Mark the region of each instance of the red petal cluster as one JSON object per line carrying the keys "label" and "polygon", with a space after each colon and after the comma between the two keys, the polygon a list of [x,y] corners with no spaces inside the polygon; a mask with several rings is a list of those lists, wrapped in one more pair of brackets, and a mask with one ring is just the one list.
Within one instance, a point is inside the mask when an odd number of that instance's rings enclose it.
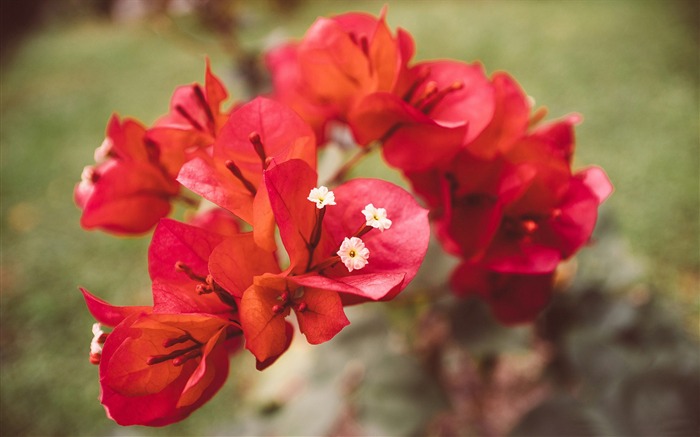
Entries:
{"label": "red petal cluster", "polygon": [[[402,172],[430,208],[437,236],[446,251],[462,259],[450,282],[457,295],[477,295],[490,304],[497,318],[507,324],[531,321],[548,303],[557,266],[588,242],[595,224],[598,208],[613,189],[604,172],[596,166],[573,173],[571,166],[577,115],[542,125],[543,110],[533,112],[528,98],[513,79],[503,72],[488,77],[481,65],[448,60],[409,63],[415,50],[411,36],[400,28],[395,34],[387,27],[384,9],[378,18],[357,12],[317,20],[301,41],[276,48],[265,55],[275,87],[274,99],[259,97],[226,111],[220,108],[228,93],[207,64],[205,84],[179,87],[172,97],[169,112],[148,129],[134,120],[111,117],[105,142],[95,153],[97,165],[86,169],[74,195],[82,211],[81,225],[121,234],[139,234],[154,228],[148,259],[154,304],[147,306],[114,306],[82,290],[89,310],[100,323],[114,328],[107,335],[95,325],[90,359],[100,365],[101,400],[110,418],[123,425],[163,426],[184,418],[214,395],[228,375],[228,355],[246,348],[255,356],[258,370],[268,367],[290,347],[296,329],[289,319],[293,313],[299,330],[312,345],[328,341],[350,323],[343,309],[347,305],[392,299],[413,280],[425,255],[430,237],[428,214],[405,189],[378,179],[355,179],[334,187],[318,187],[317,149],[333,136],[331,125],[346,124],[361,148],[381,142],[384,159]],[[179,194],[181,185],[205,199],[198,213],[184,222],[167,219],[173,198],[198,203]]]}
{"label": "red petal cluster", "polygon": [[297,43],[288,43],[266,52],[265,61],[272,74],[275,91],[275,98],[289,105],[312,126],[322,145],[328,137],[329,122],[334,121],[346,122],[351,111],[364,97],[377,92],[390,92],[396,88],[399,80],[414,52],[414,44],[410,35],[401,29],[393,36],[386,23],[384,8],[379,18],[363,13],[348,13],[328,18],[320,18],[311,26],[302,40]]}
{"label": "red petal cluster", "polygon": [[87,229],[98,228],[118,234],[141,234],[151,229],[160,218],[168,214],[171,208],[170,201],[179,194],[180,186],[167,172],[158,158],[158,149],[146,140],[146,129],[138,122],[132,119],[121,120],[114,114],[108,125],[106,138],[102,145],[95,151],[96,165],[85,167],[81,181],[75,188],[74,197],[77,204],[83,211],[80,225]]}
{"label": "red petal cluster", "polygon": [[[500,320],[509,323],[532,319],[538,311],[522,311],[532,317],[510,317],[502,305],[529,306],[524,302],[531,293],[538,310],[544,307],[551,289],[551,278],[559,263],[570,257],[588,241],[595,225],[599,204],[609,195],[613,188],[602,170],[594,167],[575,173],[570,169],[574,146],[574,126],[580,119],[575,115],[547,124],[540,124],[546,110],[533,111],[531,102],[512,77],[500,72],[488,77],[480,64],[446,60],[409,63],[414,50],[410,37],[400,29],[393,38],[385,23],[384,10],[379,18],[355,14],[319,19],[300,42],[271,51],[267,56],[277,98],[291,105],[321,132],[332,122],[346,122],[360,147],[379,142],[386,162],[402,171],[432,210],[438,237],[447,251],[462,258],[472,281],[452,281],[456,294],[475,293],[490,302]],[[503,282],[527,291],[510,298],[492,299]],[[386,62],[386,68],[374,68],[379,58]]]}
{"label": "red petal cluster", "polygon": [[[123,425],[163,426],[184,418],[214,395],[228,375],[228,355],[245,347],[253,353],[260,371],[273,363],[290,346],[295,328],[285,317],[295,312],[298,328],[312,345],[328,341],[349,323],[342,307],[364,301],[389,300],[405,288],[415,275],[427,250],[429,231],[427,212],[403,189],[382,180],[358,179],[334,188],[337,203],[322,212],[307,198],[317,185],[316,162],[317,144],[313,129],[285,104],[259,97],[224,114],[218,110],[226,92],[207,67],[207,83],[204,90],[198,85],[177,88],[171,104],[171,112],[148,130],[131,119],[121,124],[114,118],[108,131],[109,146],[100,149],[108,160],[104,167],[133,170],[120,178],[104,179],[109,173],[98,168],[100,176],[88,188],[82,182],[76,190],[76,199],[84,208],[83,221],[114,232],[144,232],[156,224],[149,249],[148,266],[152,284],[153,305],[144,307],[114,306],[82,290],[89,310],[100,323],[114,328],[110,333],[97,336],[91,346],[91,361],[100,364],[101,400],[110,418]],[[180,184],[216,205],[191,217],[187,223],[165,218],[172,198],[178,195]],[[372,256],[366,269],[349,272],[336,253],[346,237],[361,236]],[[378,231],[367,225],[362,210],[371,203],[387,209],[393,222],[391,229]],[[123,205],[105,193],[127,191],[131,197],[146,193],[151,197],[138,204]],[[135,225],[118,228],[106,219],[124,221]],[[94,206],[98,201],[105,205],[98,222]],[[284,247],[278,247],[274,236],[278,228]],[[279,258],[289,258],[289,264],[280,266]]]}
{"label": "red petal cluster", "polygon": [[[307,198],[310,190],[316,186],[316,171],[304,160],[294,159],[273,166],[265,172],[264,181],[272,211],[278,225],[282,241],[289,256],[290,264],[283,272],[258,276],[250,288],[243,293],[240,305],[241,324],[246,338],[246,347],[262,362],[283,352],[288,334],[283,320],[291,313],[295,313],[301,331],[312,345],[328,341],[349,323],[342,309],[343,305],[362,301],[390,299],[401,291],[415,275],[425,255],[429,239],[427,211],[419,206],[408,192],[386,181],[367,179],[356,179],[334,189],[337,205],[322,214]],[[358,230],[366,227],[362,209],[369,203],[380,204],[392,214],[392,229],[385,232],[369,231],[363,238],[371,253],[370,261],[366,268],[350,272],[342,264],[336,253],[344,238],[356,235]],[[214,278],[218,283],[227,284],[226,278],[215,273]]]}
{"label": "red petal cluster", "polygon": [[217,77],[212,74],[207,61],[205,90],[198,84],[179,87],[175,92],[170,105],[170,112],[148,129],[134,119],[127,119],[121,122],[115,114],[109,122],[105,141],[95,151],[96,166],[85,167],[81,181],[74,190],[75,203],[82,209],[81,226],[87,229],[97,228],[117,234],[142,234],[152,229],[160,218],[167,216],[171,209],[171,202],[179,196],[180,186],[176,178],[183,164],[199,155],[206,155],[206,149],[211,146],[228,117],[220,108],[222,102],[227,96],[227,92]]}

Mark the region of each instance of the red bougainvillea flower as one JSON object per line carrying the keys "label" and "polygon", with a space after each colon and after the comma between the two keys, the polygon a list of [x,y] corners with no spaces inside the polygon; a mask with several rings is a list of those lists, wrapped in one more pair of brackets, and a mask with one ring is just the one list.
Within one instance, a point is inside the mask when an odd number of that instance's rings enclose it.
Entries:
{"label": "red bougainvillea flower", "polygon": [[[214,247],[223,242],[244,242],[236,245],[238,250],[246,250],[245,255],[261,256],[255,260],[227,266],[232,268],[227,274],[251,285],[253,275],[269,269],[275,271],[276,263],[269,252],[258,249],[256,253],[251,234],[224,235],[164,218],[156,228],[149,252],[149,269],[153,282],[154,307],[114,307],[83,290],[88,309],[99,322],[116,328],[108,334],[96,332],[91,347],[91,362],[100,364],[101,400],[110,418],[122,425],[138,425],[160,426],[181,420],[209,399],[222,386],[228,371],[228,354],[240,349],[242,337],[237,313],[238,307],[232,294],[215,283],[208,274],[208,258]],[[268,363],[258,363],[262,367],[270,364],[277,357],[271,357]]]}
{"label": "red bougainvillea flower", "polygon": [[74,197],[77,204],[83,211],[81,218],[81,226],[87,229],[98,228],[118,234],[137,234],[145,232],[152,228],[160,218],[167,215],[170,211],[172,198],[178,195],[180,186],[174,179],[170,177],[158,161],[158,150],[145,141],[145,128],[134,119],[125,119],[122,123],[115,114],[108,124],[106,139],[94,154],[99,165],[86,167],[82,175],[82,180],[75,188]]}
{"label": "red bougainvillea flower", "polygon": [[[400,292],[414,277],[426,252],[429,235],[427,214],[405,190],[385,181],[370,179],[356,179],[329,191],[324,187],[316,187],[316,172],[302,160],[291,160],[269,167],[264,176],[272,210],[279,227],[281,239],[289,255],[290,265],[283,273],[258,276],[254,281],[254,285],[244,292],[241,300],[240,315],[248,349],[261,361],[279,352],[286,339],[285,317],[292,312],[296,314],[300,328],[310,343],[315,344],[327,341],[349,323],[342,309],[342,305],[370,300],[389,300]],[[212,271],[215,280],[226,287],[227,281]]]}
{"label": "red bougainvillea flower", "polygon": [[277,99],[286,103],[299,113],[311,124],[321,140],[325,139],[325,123],[332,119],[344,121],[354,104],[366,95],[379,91],[388,92],[393,90],[414,52],[414,44],[410,35],[400,28],[394,37],[385,22],[386,7],[378,18],[362,13],[348,13],[329,18],[320,18],[311,26],[302,40],[297,44],[284,45],[267,53],[266,60],[272,75]]}
{"label": "red bougainvillea flower", "polygon": [[[438,220],[438,235],[445,244],[446,250],[468,259],[480,254],[490,242],[499,226],[505,209],[512,211],[520,204],[527,204],[528,213],[532,214],[536,211],[550,211],[561,199],[571,178],[569,152],[573,147],[573,125],[578,119],[568,118],[542,128],[513,142],[512,138],[508,140],[508,153],[489,158],[474,154],[471,147],[464,147],[446,169],[445,178],[450,189],[443,188],[444,215]],[[501,131],[501,141],[506,137],[506,131]],[[463,226],[468,222],[472,226]]]}
{"label": "red bougainvillea flower", "polygon": [[[494,74],[491,80],[494,94],[494,109],[488,124],[484,126],[485,118],[480,125],[484,128],[476,132],[471,125],[467,126],[471,140],[461,144],[453,157],[447,149],[445,156],[450,157],[449,161],[441,163],[432,160],[427,164],[409,164],[404,172],[412,183],[414,191],[422,197],[434,211],[439,213],[443,205],[450,203],[449,197],[445,198],[445,179],[449,182],[450,190],[457,193],[459,197],[472,194],[485,187],[493,196],[493,189],[498,185],[496,181],[504,170],[504,156],[515,147],[518,142],[528,135],[544,141],[561,143],[560,151],[568,147],[573,151],[573,134],[572,125],[579,122],[579,116],[570,116],[560,122],[541,127],[534,133],[528,133],[530,126],[536,123],[544,116],[543,110],[538,110],[533,116],[528,98],[515,81],[508,74],[499,72]],[[555,156],[562,156],[561,152],[555,151],[557,144],[551,144],[551,150]],[[413,158],[406,153],[406,160],[421,161],[423,156],[419,159]],[[378,135],[384,131],[380,130],[372,135]],[[425,144],[429,144],[433,140],[427,139]],[[454,151],[453,145],[446,148]],[[441,143],[436,147],[445,147]]]}
{"label": "red bougainvillea flower", "polygon": [[228,94],[222,83],[211,71],[210,64],[207,59],[204,90],[199,84],[181,86],[176,89],[171,100],[169,114],[161,118],[148,130],[147,139],[159,146],[161,162],[173,179],[177,176],[182,165],[194,155],[201,152],[202,148],[212,145],[228,118],[228,113],[221,111],[221,104],[227,98]]}
{"label": "red bougainvillea flower", "polygon": [[163,426],[183,419],[211,398],[223,384],[227,376],[229,367],[227,342],[239,342],[240,331],[237,325],[220,318],[204,314],[136,314],[126,318],[108,335],[103,347],[100,368],[101,402],[105,408],[108,416],[120,425],[136,425]]}
{"label": "red bougainvillea flower", "polygon": [[[275,254],[256,245],[252,232],[227,235],[192,226],[164,218],[156,228],[149,251],[149,271],[153,284],[154,313],[178,314],[183,313],[205,313],[218,316],[234,323],[238,323],[240,302],[244,291],[253,285],[254,277],[270,273],[275,274],[280,272]],[[291,341],[292,329],[285,327],[288,333],[278,353],[258,361],[257,367],[261,370],[272,364],[280,354],[286,350]]]}
{"label": "red bougainvillea flower", "polygon": [[[156,228],[149,251],[149,270],[153,283],[154,307],[119,307],[111,305],[82,290],[88,307],[99,323],[116,327],[109,335],[96,330],[91,346],[91,362],[100,364],[102,401],[110,417],[123,426],[135,424],[161,426],[183,419],[212,396],[224,382],[228,369],[227,354],[239,350],[242,343],[237,300],[244,289],[252,285],[254,276],[268,272],[280,272],[273,254],[256,246],[251,233],[232,234],[230,226],[223,226],[224,234],[167,219],[163,219]],[[210,254],[221,245],[221,251],[214,264],[232,291],[222,288],[209,274]],[[276,355],[258,363],[258,368],[263,369],[277,359]],[[215,223],[221,230],[221,218],[203,223]],[[289,346],[287,341],[280,353]]]}
{"label": "red bougainvillea flower", "polygon": [[246,290],[241,301],[241,323],[245,334],[246,346],[253,354],[259,362],[265,363],[282,354],[291,340],[293,330],[285,318],[293,311],[296,315],[300,330],[310,344],[319,344],[331,339],[345,326],[349,324],[342,308],[342,304],[338,293],[326,290],[295,286],[282,275],[266,275],[256,278],[254,285]]}
{"label": "red bougainvillea flower", "polygon": [[521,198],[514,202],[505,209],[499,229],[484,256],[482,261],[488,269],[505,273],[540,274],[552,272],[560,261],[567,259],[588,242],[595,226],[599,205],[612,193],[612,185],[601,168],[591,167],[574,175],[566,185],[564,193],[553,204],[537,203],[550,196],[537,193],[539,187],[533,183]]}
{"label": "red bougainvillea flower", "polygon": [[463,145],[470,143],[482,133],[494,116],[495,102],[495,91],[485,74],[480,64],[468,64],[455,61],[433,61],[420,63],[410,69],[404,80],[408,84],[393,92],[379,92],[368,95],[355,106],[349,117],[349,123],[359,143],[366,144],[378,140],[382,142],[384,157],[390,165],[405,171],[422,171],[447,163]]}
{"label": "red bougainvillea flower", "polygon": [[[521,196],[528,187],[534,175],[534,170],[528,167],[514,165],[503,160],[482,160],[464,151],[454,159],[449,172],[441,173],[438,181],[433,183],[439,184],[440,192],[438,196],[440,209],[436,210],[435,218],[436,234],[446,251],[466,259],[478,259],[489,246],[499,227],[505,206]],[[426,174],[408,174],[415,187],[427,178]]]}
{"label": "red bougainvillea flower", "polygon": [[212,156],[199,156],[189,161],[183,166],[178,179],[183,185],[210,201],[231,212],[245,221],[253,225],[256,241],[268,250],[274,250],[274,220],[268,204],[267,191],[261,188],[263,170],[267,168],[272,159],[279,162],[294,158],[303,159],[315,168],[316,162],[316,148],[315,137],[309,126],[292,110],[280,103],[264,98],[256,98],[233,112],[219,134],[213,148]]}
{"label": "red bougainvillea flower", "polygon": [[[163,219],[159,223],[154,232],[149,249],[149,271],[152,281],[154,304],[154,311],[161,313],[188,313],[199,312],[219,315],[230,318],[236,317],[237,310],[235,301],[230,293],[213,283],[209,274],[208,261],[214,248],[229,237],[204,229],[168,219]],[[252,283],[252,274],[248,280]]]}
{"label": "red bougainvillea flower", "polygon": [[596,220],[598,206],[613,188],[600,169],[590,170],[599,176],[583,184],[583,174],[572,177],[570,168],[574,145],[573,126],[579,121],[579,116],[570,116],[558,121],[544,125],[506,147],[507,152],[490,158],[473,154],[469,147],[463,148],[446,167],[424,172],[407,173],[417,192],[422,195],[433,209],[438,237],[447,251],[472,262],[481,262],[487,268],[505,273],[540,274],[552,272],[558,263],[574,254],[589,238]]}
{"label": "red bougainvillea flower", "polygon": [[[155,230],[149,252],[149,270],[153,283],[154,313],[192,313],[199,312],[215,315],[238,324],[240,301],[244,291],[252,285],[255,276],[281,272],[274,253],[261,248],[256,244],[252,232],[233,235],[225,235],[164,218]],[[289,333],[279,353],[258,361],[257,367],[261,370],[272,364],[280,354],[286,350],[291,341],[292,328],[286,328]],[[220,281],[214,280],[214,274]]]}
{"label": "red bougainvillea flower", "polygon": [[500,273],[488,270],[477,264],[461,263],[452,275],[450,283],[455,294],[461,297],[476,296],[485,301],[490,307],[495,317],[502,323],[507,325],[530,322],[534,320],[549,303],[552,292],[554,273],[534,274],[512,274]]}

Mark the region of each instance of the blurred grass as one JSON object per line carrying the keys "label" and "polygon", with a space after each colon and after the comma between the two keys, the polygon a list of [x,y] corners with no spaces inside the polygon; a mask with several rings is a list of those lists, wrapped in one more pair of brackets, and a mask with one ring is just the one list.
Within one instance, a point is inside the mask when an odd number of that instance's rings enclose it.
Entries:
{"label": "blurred grass", "polygon": [[[92,163],[92,150],[101,143],[108,118],[114,110],[150,123],[166,111],[170,96],[176,85],[202,80],[205,53],[212,57],[215,72],[236,89],[236,84],[226,68],[228,62],[213,39],[200,32],[191,22],[162,20],[125,25],[83,19],[70,25],[55,24],[32,36],[2,72],[0,147],[2,236],[1,289],[2,429],[4,435],[203,434],[202,429],[222,429],[238,402],[233,385],[246,385],[238,376],[252,373],[233,367],[234,376],[214,400],[183,424],[163,430],[120,430],[107,420],[97,400],[97,371],[86,362],[91,320],[77,291],[78,284],[117,304],[149,303],[146,257],[147,239],[118,239],[78,228],[79,212],[72,203],[72,190],[84,165]],[[604,209],[614,217],[635,253],[646,262],[650,281],[670,291],[669,300],[684,309],[685,317],[697,321],[700,300],[698,296],[700,217],[697,10],[691,2],[616,1],[520,2],[403,1],[389,3],[388,22],[409,30],[416,40],[419,58],[452,57],[469,61],[480,60],[489,72],[506,69],[538,103],[547,105],[553,118],[573,111],[582,113],[586,120],[578,129],[577,165],[600,164],[609,174],[617,190]],[[381,5],[375,2],[327,2],[309,1],[285,19],[251,7],[242,40],[249,47],[262,47],[275,26],[292,36],[300,36],[317,16],[357,9],[377,13]]]}

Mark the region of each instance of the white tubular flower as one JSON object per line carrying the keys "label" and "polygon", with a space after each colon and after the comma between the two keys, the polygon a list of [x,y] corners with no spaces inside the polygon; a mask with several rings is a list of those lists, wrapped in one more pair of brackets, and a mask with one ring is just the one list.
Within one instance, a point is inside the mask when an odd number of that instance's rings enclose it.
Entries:
{"label": "white tubular flower", "polygon": [[93,356],[95,354],[99,354],[102,352],[102,348],[103,340],[101,343],[101,338],[105,332],[101,330],[101,323],[94,323],[92,327],[93,337],[90,346],[90,352]]}
{"label": "white tubular flower", "polygon": [[80,183],[86,186],[92,186],[95,175],[95,167],[90,165],[87,166],[85,166],[81,174],[81,181]]}
{"label": "white tubular flower", "polygon": [[328,188],[324,186],[320,186],[311,190],[307,199],[312,202],[316,204],[317,209],[323,209],[327,205],[336,205],[335,201],[335,197],[333,192],[328,190]]}
{"label": "white tubular flower", "polygon": [[355,237],[349,238],[346,237],[337,252],[343,262],[350,272],[360,269],[367,265],[370,252],[365,246],[364,242],[359,238]]}
{"label": "white tubular flower", "polygon": [[370,202],[362,211],[366,219],[366,225],[378,229],[382,232],[387,229],[389,229],[392,224],[391,220],[387,218],[387,211],[383,208],[377,208],[373,206]]}
{"label": "white tubular flower", "polygon": [[113,147],[113,140],[107,136],[99,147],[95,149],[94,154],[94,159],[96,163],[100,163],[106,160],[109,156]]}

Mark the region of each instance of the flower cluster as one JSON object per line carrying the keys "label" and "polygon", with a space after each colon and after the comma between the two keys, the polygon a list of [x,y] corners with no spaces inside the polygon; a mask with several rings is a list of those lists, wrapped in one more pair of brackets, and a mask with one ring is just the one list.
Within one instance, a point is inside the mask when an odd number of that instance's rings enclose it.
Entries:
{"label": "flower cluster", "polygon": [[[259,370],[271,365],[290,345],[295,328],[287,319],[294,312],[298,327],[310,344],[327,342],[349,323],[342,308],[347,304],[392,299],[414,278],[427,249],[429,233],[427,214],[404,189],[379,179],[355,179],[332,189],[317,185],[316,162],[317,144],[312,129],[293,111],[280,103],[260,97],[237,107],[223,118],[218,108],[221,98],[211,98],[211,83],[216,84],[216,96],[226,95],[214,76],[207,70],[208,84],[204,91],[197,85],[176,90],[171,113],[148,130],[130,119],[121,124],[114,116],[107,130],[108,138],[96,153],[107,157],[107,162],[90,171],[94,175],[76,186],[76,198],[83,209],[83,225],[120,233],[141,233],[156,225],[149,250],[149,271],[152,281],[153,305],[149,307],[116,307],[83,290],[89,310],[100,323],[114,328],[107,335],[96,325],[89,358],[100,366],[101,399],[110,417],[120,424],[164,425],[183,418],[210,398],[224,382],[228,371],[228,354],[245,347],[255,356]],[[187,224],[164,217],[182,185],[218,207],[195,214]],[[281,265],[281,250],[287,253],[289,265]],[[284,247],[278,248],[275,236],[277,229]],[[253,229],[243,233],[244,222]]]}
{"label": "flower cluster", "polygon": [[410,62],[415,48],[411,36],[400,28],[394,36],[386,25],[384,10],[378,19],[361,13],[318,19],[300,42],[287,44],[267,54],[267,62],[272,72],[276,97],[298,111],[324,137],[337,122],[347,124],[361,147],[380,144],[386,162],[404,173],[415,191],[431,209],[437,237],[446,251],[463,260],[450,281],[457,295],[478,295],[491,305],[495,315],[505,324],[531,321],[548,303],[555,271],[559,262],[570,257],[589,240],[596,221],[598,207],[613,190],[603,170],[594,166],[574,173],[571,168],[574,145],[574,127],[581,117],[573,114],[555,122],[542,123],[546,110],[533,110],[531,100],[508,74],[499,72],[487,77],[481,65],[450,60]]}
{"label": "flower cluster", "polygon": [[[410,63],[415,48],[411,36],[401,29],[394,36],[387,26],[384,10],[378,18],[357,12],[318,20],[300,42],[283,45],[265,54],[275,88],[272,98],[259,97],[225,111],[221,106],[228,93],[207,65],[205,84],[179,87],[173,95],[169,112],[148,129],[136,120],[111,117],[105,142],[95,152],[96,165],[86,168],[74,196],[82,211],[81,226],[121,234],[141,234],[154,229],[148,255],[148,269],[152,283],[153,306],[114,306],[81,289],[89,310],[95,318],[89,361],[99,364],[101,399],[109,417],[120,424],[160,426],[181,420],[213,396],[227,378],[230,354],[248,349],[262,371],[288,350],[297,327],[311,345],[326,342],[349,324],[343,308],[347,305],[393,299],[413,280],[427,250],[430,233],[428,214],[405,189],[379,179],[355,179],[330,187],[319,185],[315,162],[333,124],[347,124],[361,148],[380,144],[387,163],[401,170],[432,211],[437,236],[446,250],[464,260],[451,280],[457,294],[478,294],[493,305],[496,315],[505,322],[527,321],[546,305],[556,265],[584,245],[591,235],[599,205],[612,190],[603,172],[596,168],[571,173],[574,116],[541,125],[542,111],[532,112],[528,99],[509,76],[499,73],[488,79],[480,65],[449,61]],[[200,208],[186,223],[166,217],[176,199]],[[200,202],[180,193],[183,187],[208,202]]]}

